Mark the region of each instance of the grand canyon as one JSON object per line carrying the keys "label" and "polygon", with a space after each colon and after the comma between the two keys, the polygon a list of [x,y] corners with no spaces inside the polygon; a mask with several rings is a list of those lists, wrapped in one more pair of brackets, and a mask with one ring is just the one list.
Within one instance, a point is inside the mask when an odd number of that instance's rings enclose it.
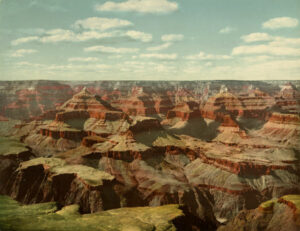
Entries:
{"label": "grand canyon", "polygon": [[227,231],[240,230],[297,231],[300,227],[300,81],[60,81],[39,80],[35,81],[0,81],[0,231],[51,230],[151,231]]}

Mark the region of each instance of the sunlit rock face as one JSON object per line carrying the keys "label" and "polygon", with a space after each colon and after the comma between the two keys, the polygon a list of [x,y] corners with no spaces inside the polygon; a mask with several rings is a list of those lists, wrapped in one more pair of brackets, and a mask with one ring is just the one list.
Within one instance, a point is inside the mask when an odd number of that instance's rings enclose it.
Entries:
{"label": "sunlit rock face", "polygon": [[84,137],[90,135],[96,135],[106,137],[113,134],[117,131],[119,132],[124,131],[129,127],[129,117],[121,111],[114,108],[108,103],[104,101],[99,97],[90,93],[85,87],[80,92],[76,94],[57,109],[53,120],[46,120],[43,117],[39,124],[33,127],[31,125],[33,122],[19,126],[19,130],[15,131],[15,135],[23,137],[24,141],[32,146],[37,150],[44,153],[64,151],[78,146]]}
{"label": "sunlit rock face", "polygon": [[238,98],[237,96],[233,94],[226,91],[226,92],[221,91],[221,92],[214,96],[208,99],[208,100],[203,108],[202,113],[203,117],[208,119],[217,120],[221,119],[222,118],[222,114],[226,111],[235,116],[237,116],[242,115],[244,108],[243,104],[242,103]]}
{"label": "sunlit rock face", "polygon": [[[267,227],[273,230],[276,225],[283,227],[284,223],[278,222],[278,217],[283,216],[290,222],[289,229],[297,228],[297,210],[294,205],[296,198],[283,196],[300,194],[300,169],[299,161],[300,145],[299,94],[299,83],[230,81],[202,82],[115,82],[111,81],[78,83],[72,82],[66,83],[46,82],[49,88],[36,88],[40,90],[51,89],[57,93],[55,99],[46,94],[49,101],[45,110],[34,108],[24,110],[27,101],[28,89],[33,83],[17,82],[5,83],[1,91],[1,108],[11,104],[12,94],[15,90],[27,92],[19,100],[20,107],[15,107],[12,115],[4,110],[0,113],[0,163],[0,192],[26,204],[55,201],[61,207],[78,203],[80,213],[88,213],[130,207],[162,206],[172,204],[180,204],[186,220],[175,220],[173,224],[182,226],[186,221],[190,222],[195,230],[246,230],[250,227]],[[16,113],[24,114],[24,118],[16,117]],[[250,221],[248,227],[243,217]],[[52,89],[60,89],[61,94]],[[265,204],[269,199],[274,202]]]}
{"label": "sunlit rock face", "polygon": [[294,231],[299,230],[300,226],[299,208],[300,204],[300,195],[285,195],[285,196],[275,199],[267,201],[259,205],[259,207],[255,209],[247,211],[242,211],[225,225],[218,228],[218,231],[235,230],[263,230],[278,231],[289,230]]}
{"label": "sunlit rock face", "polygon": [[258,130],[256,134],[263,137],[267,137],[267,139],[272,140],[277,143],[288,146],[289,147],[294,147],[298,149],[300,148],[299,144],[300,142],[300,119],[299,114],[272,113],[272,114],[268,120],[260,130]]}
{"label": "sunlit rock face", "polygon": [[132,96],[121,99],[117,103],[120,108],[126,113],[130,115],[136,116],[138,115],[145,116],[157,114],[157,110],[160,110],[160,104],[157,104],[154,100],[148,93],[144,92],[143,88],[141,87],[133,87],[132,90],[131,95]]}

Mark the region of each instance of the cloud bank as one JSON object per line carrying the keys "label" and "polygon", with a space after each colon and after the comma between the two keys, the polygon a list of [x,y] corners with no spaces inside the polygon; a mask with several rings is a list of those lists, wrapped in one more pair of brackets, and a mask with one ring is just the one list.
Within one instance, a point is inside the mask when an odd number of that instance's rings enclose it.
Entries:
{"label": "cloud bank", "polygon": [[98,11],[107,11],[136,12],[142,13],[163,14],[168,13],[179,10],[178,9],[178,5],[176,2],[165,0],[127,0],[129,1],[117,2],[108,1],[103,4],[96,5],[95,9]]}

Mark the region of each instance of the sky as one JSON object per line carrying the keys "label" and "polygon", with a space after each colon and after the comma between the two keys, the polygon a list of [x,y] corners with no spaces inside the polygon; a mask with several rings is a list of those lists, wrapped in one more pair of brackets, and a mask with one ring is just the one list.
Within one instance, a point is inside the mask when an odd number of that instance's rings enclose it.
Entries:
{"label": "sky", "polygon": [[300,80],[300,0],[295,0],[0,0],[0,80],[30,80],[41,79],[64,80],[207,80]]}

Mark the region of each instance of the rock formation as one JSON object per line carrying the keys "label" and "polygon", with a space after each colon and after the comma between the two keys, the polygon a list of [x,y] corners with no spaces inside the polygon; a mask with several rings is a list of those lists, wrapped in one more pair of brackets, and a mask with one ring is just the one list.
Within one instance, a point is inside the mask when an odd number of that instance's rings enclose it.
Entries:
{"label": "rock formation", "polygon": [[144,92],[142,87],[134,87],[133,86],[131,95],[127,98],[120,99],[118,102],[115,102],[115,106],[116,105],[123,110],[126,114],[136,116],[138,115],[143,116],[153,115],[157,114],[155,105],[156,106],[154,101],[150,95]]}
{"label": "rock formation", "polygon": [[[39,126],[35,127],[34,130],[29,130],[25,137],[25,142],[29,144],[41,152],[47,153],[51,153],[59,151],[65,151],[69,149],[77,147],[85,136],[92,135],[96,135],[105,137],[128,128],[128,116],[122,112],[115,109],[106,102],[88,92],[85,87],[80,92],[75,95],[69,100],[59,107],[55,116],[55,120],[51,121],[41,122]],[[23,130],[15,133],[19,135],[26,129],[20,129]],[[27,127],[25,125],[21,127]]]}
{"label": "rock formation", "polygon": [[291,83],[287,83],[282,86],[281,87],[281,91],[275,96],[276,102],[276,106],[277,104],[280,108],[282,110],[286,112],[298,113],[299,115],[300,111],[300,105],[299,107],[300,99],[300,93],[295,86]]}
{"label": "rock formation", "polygon": [[[0,137],[0,193],[8,195],[25,204],[32,204],[55,201],[59,207],[68,206],[52,215],[65,221],[63,217],[57,217],[70,212],[75,223],[85,218],[93,228],[95,220],[88,220],[100,216],[114,216],[118,214],[124,219],[122,210],[131,214],[142,213],[124,226],[123,220],[117,221],[117,228],[107,219],[108,224],[116,230],[135,224],[134,228],[154,230],[216,230],[219,225],[220,230],[264,229],[273,231],[276,226],[283,230],[284,225],[292,230],[297,228],[298,217],[297,196],[283,197],[289,194],[300,195],[299,134],[300,121],[298,112],[299,102],[298,91],[299,83],[295,81],[280,88],[283,82],[272,81],[266,82],[233,81],[227,82],[223,81],[167,82],[95,81],[97,82],[71,82],[67,84],[42,82],[59,95],[55,87],[65,94],[65,100],[56,98],[48,90],[35,83],[4,83],[4,87],[0,89],[0,109],[14,106],[13,113],[8,110],[1,111],[0,132],[8,137]],[[156,223],[145,219],[142,214],[161,214],[159,209],[184,214]],[[44,91],[52,103],[43,103],[34,97]],[[20,117],[21,121],[14,120],[17,112],[25,115]],[[280,216],[285,217],[289,225],[278,220]],[[37,107],[28,106],[31,101],[39,103]],[[16,99],[12,96],[14,92],[19,92]],[[80,215],[78,212],[95,214]],[[3,223],[0,215],[0,229]],[[146,207],[132,209],[127,207]]]}
{"label": "rock formation", "polygon": [[274,199],[267,201],[263,203],[256,209],[247,211],[248,210],[241,211],[234,219],[230,221],[224,226],[219,227],[218,231],[237,230],[252,230],[254,231],[259,230],[282,231],[288,230],[291,231],[296,231],[300,229],[300,217],[299,212],[300,206],[300,195],[287,195],[278,199]]}
{"label": "rock formation", "polygon": [[242,115],[244,108],[243,104],[242,103],[238,98],[238,97],[231,93],[226,91],[227,92],[221,92],[214,96],[208,99],[208,100],[202,110],[202,116],[205,118],[218,121],[221,120],[224,112],[228,112],[234,117]]}
{"label": "rock formation", "polygon": [[48,111],[53,110],[58,106],[62,104],[67,100],[72,97],[73,93],[72,89],[69,85],[58,83],[60,82],[44,81],[29,81],[27,82],[14,82],[8,83],[4,85],[4,90],[5,94],[3,95],[4,99],[0,104],[0,107],[3,108],[4,116],[11,118],[18,119],[28,119],[31,117],[36,117]]}
{"label": "rock formation", "polygon": [[300,118],[298,114],[273,113],[270,117],[267,123],[265,123],[263,127],[259,130],[257,131],[257,135],[263,137],[280,144],[284,144],[286,146],[291,147],[295,147],[300,148],[299,143],[300,145]]}
{"label": "rock formation", "polygon": [[66,165],[63,160],[55,158],[36,158],[28,161],[22,162],[7,182],[6,187],[2,189],[2,193],[11,195],[14,198],[23,203],[29,204],[52,201],[56,201],[62,205],[67,205],[75,203],[80,205],[82,212],[93,212],[120,207],[118,197],[113,190],[114,182],[114,177],[104,172],[82,165]]}

